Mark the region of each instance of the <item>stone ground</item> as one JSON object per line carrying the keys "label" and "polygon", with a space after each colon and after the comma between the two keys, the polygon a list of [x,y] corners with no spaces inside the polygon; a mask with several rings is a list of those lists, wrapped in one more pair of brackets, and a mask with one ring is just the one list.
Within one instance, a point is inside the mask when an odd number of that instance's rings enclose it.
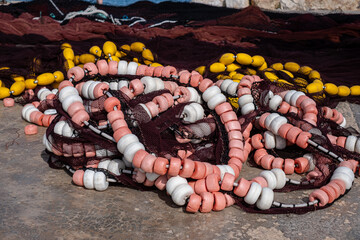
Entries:
{"label": "stone ground", "polygon": [[284,12],[300,12],[325,14],[330,12],[342,13],[340,12],[355,14],[360,14],[360,0],[190,0],[190,2],[206,4],[208,5],[222,7],[241,9],[250,6],[250,5],[257,6],[262,9],[266,10]]}
{"label": "stone ground", "polygon": [[[337,201],[329,208],[312,212],[302,215],[267,215],[247,213],[234,206],[228,208],[221,212],[189,214],[184,212],[183,208],[175,206],[167,195],[156,190],[143,192],[126,188],[119,185],[112,185],[106,192],[98,192],[75,186],[71,182],[71,177],[63,170],[57,170],[49,168],[45,161],[47,157],[44,153],[41,138],[45,131],[44,127],[39,129],[39,134],[31,136],[25,136],[23,130],[26,123],[20,117],[21,106],[16,106],[12,108],[5,108],[0,103],[0,152],[0,179],[2,183],[0,189],[0,239],[162,239],[322,239],[360,239],[360,209],[358,201],[360,194],[360,181],[356,179],[353,187],[348,194]],[[351,106],[343,104],[338,108],[347,118],[349,125],[356,126],[354,115],[360,121],[359,106]],[[301,202],[309,193],[300,191],[295,194],[276,194],[276,199],[291,202]],[[246,177],[254,177],[260,170],[246,168],[241,172]]]}

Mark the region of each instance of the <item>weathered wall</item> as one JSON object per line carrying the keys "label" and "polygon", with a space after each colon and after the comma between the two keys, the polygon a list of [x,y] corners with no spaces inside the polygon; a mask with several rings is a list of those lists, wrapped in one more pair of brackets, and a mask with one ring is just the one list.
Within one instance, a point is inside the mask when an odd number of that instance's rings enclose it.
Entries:
{"label": "weathered wall", "polygon": [[244,8],[250,5],[255,5],[261,8],[266,9],[273,10],[306,11],[317,11],[321,10],[340,11],[360,11],[360,0],[190,0],[193,2],[206,4],[214,6],[217,6],[233,8]]}

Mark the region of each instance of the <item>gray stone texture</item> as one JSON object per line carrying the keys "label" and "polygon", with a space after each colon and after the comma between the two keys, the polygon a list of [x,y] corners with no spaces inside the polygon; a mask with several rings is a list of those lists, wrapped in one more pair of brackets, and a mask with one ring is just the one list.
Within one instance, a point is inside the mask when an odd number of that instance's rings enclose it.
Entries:
{"label": "gray stone texture", "polygon": [[225,0],[225,6],[228,8],[232,8],[241,9],[249,6],[249,1],[247,0]]}
{"label": "gray stone texture", "polygon": [[259,8],[266,9],[270,9],[274,10],[275,9],[279,9],[280,7],[280,0],[252,0],[252,5],[258,6]]}
{"label": "gray stone texture", "polygon": [[320,10],[330,10],[334,11],[338,10],[341,11],[358,10],[359,5],[360,1],[350,0],[281,0],[280,3],[280,8],[286,10],[297,10],[301,11]]}
{"label": "gray stone texture", "polygon": [[347,11],[360,11],[360,0],[249,0],[251,1],[245,0],[191,0],[192,2],[205,4],[213,6],[233,8],[239,9],[244,8],[250,5],[254,5],[259,7],[263,9],[272,10],[297,11],[301,12],[308,11],[340,11],[338,12]]}
{"label": "gray stone texture", "polygon": [[193,0],[190,2],[199,3],[200,3],[213,6],[224,7],[240,9],[248,7],[250,4],[249,5],[249,0]]}
{"label": "gray stone texture", "polygon": [[225,5],[224,0],[191,0],[191,2],[204,4],[212,6],[224,7]]}

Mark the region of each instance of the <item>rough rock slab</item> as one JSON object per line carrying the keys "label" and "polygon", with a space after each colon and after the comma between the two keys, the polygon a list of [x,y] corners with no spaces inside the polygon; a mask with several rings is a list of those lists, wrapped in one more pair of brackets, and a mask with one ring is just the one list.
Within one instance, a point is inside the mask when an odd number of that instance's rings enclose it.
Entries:
{"label": "rough rock slab", "polygon": [[225,6],[224,0],[191,0],[191,2],[195,3],[199,3],[208,5],[212,6],[223,7]]}
{"label": "rough rock slab", "polygon": [[228,8],[233,8],[240,9],[248,7],[250,4],[251,3],[247,0],[225,0],[225,6]]}
{"label": "rough rock slab", "polygon": [[280,4],[280,0],[251,0],[252,4],[259,7],[260,8],[265,9],[269,9],[273,10],[275,9],[279,9],[281,5]]}
{"label": "rough rock slab", "polygon": [[222,7],[241,9],[249,6],[250,5],[254,5],[266,10],[282,10],[282,12],[297,12],[301,13],[310,11],[313,12],[345,12],[360,13],[360,0],[249,0],[251,1],[245,0],[191,0],[191,2],[204,4],[213,6]]}
{"label": "rough rock slab", "polygon": [[280,3],[280,8],[286,10],[298,10],[302,11],[317,10],[336,10],[340,11],[359,10],[359,4],[360,2],[356,0],[281,0]]}
{"label": "rough rock slab", "polygon": [[250,5],[250,1],[248,0],[191,0],[191,2],[195,3],[199,3],[213,6],[240,9],[248,7]]}

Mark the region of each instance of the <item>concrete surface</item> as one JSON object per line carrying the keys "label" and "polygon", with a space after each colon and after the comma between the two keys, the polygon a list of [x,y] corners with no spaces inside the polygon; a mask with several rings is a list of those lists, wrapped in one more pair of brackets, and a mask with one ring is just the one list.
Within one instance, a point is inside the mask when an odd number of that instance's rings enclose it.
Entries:
{"label": "concrete surface", "polygon": [[[142,192],[126,188],[119,185],[114,185],[104,192],[98,192],[75,186],[71,182],[71,177],[63,170],[56,170],[49,168],[45,161],[41,139],[45,129],[39,127],[39,134],[31,136],[25,136],[23,130],[27,123],[20,118],[21,105],[10,108],[4,108],[1,102],[0,111],[0,151],[0,239],[162,239],[321,239],[360,239],[360,210],[358,201],[360,194],[359,180],[357,178],[350,192],[327,209],[312,212],[302,215],[274,215],[252,214],[247,213],[234,206],[220,212],[189,214],[184,212],[183,208],[175,206],[166,194],[155,190],[146,192]],[[295,194],[276,194],[276,199],[291,202],[301,202],[309,193],[300,191]],[[348,122],[355,125],[355,121],[348,105],[344,103],[339,110],[348,117]],[[261,170],[245,167],[241,174],[246,177],[254,176]],[[355,105],[353,111],[360,107]]]}
{"label": "concrete surface", "polygon": [[196,3],[200,3],[213,6],[222,7],[241,9],[250,6],[250,5],[257,6],[262,9],[267,10],[277,10],[281,12],[295,12],[306,13],[313,12],[311,13],[334,12],[350,12],[354,14],[359,14],[360,6],[360,0],[190,0],[190,2]]}

